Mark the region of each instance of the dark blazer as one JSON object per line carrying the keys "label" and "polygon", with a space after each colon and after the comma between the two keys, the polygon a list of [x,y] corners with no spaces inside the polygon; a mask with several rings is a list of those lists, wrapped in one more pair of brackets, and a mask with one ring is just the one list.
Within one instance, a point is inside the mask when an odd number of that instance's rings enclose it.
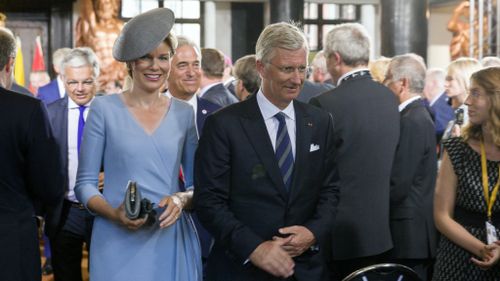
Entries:
{"label": "dark blazer", "polygon": [[[204,124],[207,117],[211,114],[222,107],[213,103],[203,98],[197,97],[197,114],[196,125],[199,136],[203,130]],[[193,220],[197,230],[200,241],[201,248],[202,252],[202,257],[207,258],[209,254],[212,243],[212,237],[208,231],[202,226],[196,214],[197,213],[193,213]]]}
{"label": "dark blazer", "polygon": [[38,89],[38,92],[37,97],[41,100],[46,104],[50,104],[56,100],[60,99],[60,94],[57,82],[57,79],[54,79],[46,85],[43,86]]}
{"label": "dark blazer", "polygon": [[68,168],[68,97],[66,96],[55,101],[47,105],[47,111],[50,123],[52,127],[53,133],[59,147],[59,154],[61,157],[62,171],[65,180],[63,186],[65,191],[67,191],[69,182],[68,173],[67,166]]}
{"label": "dark blazer", "polygon": [[399,137],[399,120],[398,101],[392,92],[384,86],[374,81],[370,75],[357,76],[343,82],[336,88],[317,97],[311,99],[311,103],[331,113],[335,124],[334,129],[334,142],[338,154],[335,160],[339,170],[341,192],[337,218],[332,232],[332,252],[334,260],[343,260],[376,255],[380,254],[392,248],[392,242],[389,224],[389,202],[390,176],[394,155]]}
{"label": "dark blazer", "polygon": [[11,91],[25,95],[33,97],[33,92],[32,94],[29,90],[22,86],[16,83],[13,83],[11,87]]}
{"label": "dark blazer", "polygon": [[35,217],[35,211],[46,218],[46,232],[50,237],[54,234],[61,211],[64,192],[62,188],[62,178],[57,145],[53,137],[45,108],[40,101],[32,97],[18,94],[0,87],[0,247],[1,251],[0,260],[0,270],[2,280],[17,280],[22,281],[41,280],[41,269],[39,249],[37,223]]}
{"label": "dark blazer", "polygon": [[454,110],[448,103],[448,98],[444,92],[441,95],[431,107],[434,112],[435,120],[435,127],[436,135],[440,138],[443,134],[449,122],[455,118]]}
{"label": "dark blazer", "polygon": [[390,223],[394,247],[390,252],[390,258],[413,259],[425,259],[434,257],[437,244],[437,231],[434,225],[433,214],[433,199],[437,169],[436,142],[434,124],[428,111],[420,99],[409,104],[401,113],[401,131],[391,176],[391,192]]}
{"label": "dark blazer", "polygon": [[238,99],[232,94],[229,91],[222,83],[220,83],[213,86],[206,91],[201,97],[209,101],[222,107],[224,107],[238,102]]}
{"label": "dark blazer", "polygon": [[[332,143],[332,119],[328,114],[303,103],[295,101],[294,105],[296,117],[296,153],[291,191],[286,191],[264,121],[257,103],[256,95],[247,100],[220,110],[207,118],[195,158],[195,182],[194,201],[195,209],[202,223],[214,237],[215,243],[208,259],[207,272],[207,280],[280,280],[261,270],[246,261],[258,245],[278,234],[278,228],[294,225],[302,225],[308,228],[315,236],[320,246],[327,237],[335,216],[338,199],[337,175],[333,160],[334,150]],[[308,251],[295,259],[295,280],[327,280],[321,246],[320,253]]]}
{"label": "dark blazer", "polygon": [[302,102],[308,103],[309,102],[311,98],[315,97],[325,92],[334,88],[333,84],[328,84],[316,83],[306,80],[304,83],[303,87],[297,99],[298,100]]}
{"label": "dark blazer", "polygon": [[209,101],[209,100],[203,98],[197,97],[197,109],[196,124],[198,132],[201,133],[203,129],[206,118],[211,114],[217,110],[221,108],[222,107],[218,105]]}

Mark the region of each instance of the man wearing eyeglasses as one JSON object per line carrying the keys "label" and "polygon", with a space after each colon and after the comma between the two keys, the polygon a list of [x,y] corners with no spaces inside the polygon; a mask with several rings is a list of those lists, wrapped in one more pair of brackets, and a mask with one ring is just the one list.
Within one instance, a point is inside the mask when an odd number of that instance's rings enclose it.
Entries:
{"label": "man wearing eyeglasses", "polygon": [[334,162],[333,133],[333,122],[329,114],[309,105],[294,100],[298,95],[306,78],[308,47],[304,33],[294,25],[287,23],[277,23],[265,27],[256,44],[256,68],[262,78],[262,83],[259,91],[246,100],[220,110],[207,118],[195,159],[195,179],[194,204],[201,222],[214,237],[215,243],[208,259],[206,280],[305,280],[328,280],[325,262],[323,258],[324,242],[334,220],[338,198],[337,174]]}
{"label": "man wearing eyeglasses", "polygon": [[66,180],[64,184],[65,198],[59,233],[50,239],[52,252],[52,262],[55,280],[82,281],[81,270],[82,248],[84,242],[89,250],[90,238],[93,217],[78,201],[75,196],[74,189],[78,164],[79,147],[83,136],[83,130],[90,105],[97,91],[97,78],[99,74],[99,67],[97,59],[93,51],[89,48],[75,48],[65,55],[61,64],[61,74],[67,95],[63,98],[56,100],[47,107],[54,134],[59,143],[63,162],[63,171]]}

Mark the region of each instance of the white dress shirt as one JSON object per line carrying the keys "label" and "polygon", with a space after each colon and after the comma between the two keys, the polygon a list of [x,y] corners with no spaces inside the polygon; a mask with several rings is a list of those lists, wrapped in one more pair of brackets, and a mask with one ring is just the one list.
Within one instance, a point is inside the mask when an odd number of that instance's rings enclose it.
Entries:
{"label": "white dress shirt", "polygon": [[420,97],[419,96],[415,96],[411,98],[410,98],[402,103],[398,106],[399,112],[401,112],[411,103],[416,100],[420,99]]}
{"label": "white dress shirt", "polygon": [[277,113],[282,112],[285,114],[286,118],[285,117],[289,137],[291,142],[292,152],[295,160],[296,142],[296,126],[295,113],[293,104],[293,100],[284,110],[281,110],[269,101],[264,95],[260,89],[257,94],[257,102],[262,115],[273,147],[274,151],[276,151],[276,138],[279,125],[279,121],[274,117]]}
{"label": "white dress shirt", "polygon": [[[67,199],[74,202],[78,202],[75,195],[74,190],[78,165],[78,152],[77,145],[78,133],[79,111],[79,107],[72,99],[68,97],[68,137],[68,167],[69,189],[67,195]],[[86,105],[87,107],[84,112],[84,120],[86,120],[89,111],[89,107],[92,100]]]}
{"label": "white dress shirt", "polygon": [[59,93],[60,98],[63,98],[65,96],[66,92],[65,88],[64,83],[59,75],[58,75],[56,79],[58,87]]}

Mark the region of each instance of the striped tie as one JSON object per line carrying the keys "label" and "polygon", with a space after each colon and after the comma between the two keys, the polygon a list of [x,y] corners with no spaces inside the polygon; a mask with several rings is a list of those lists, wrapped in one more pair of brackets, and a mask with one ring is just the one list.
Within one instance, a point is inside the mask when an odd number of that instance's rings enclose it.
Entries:
{"label": "striped tie", "polygon": [[281,111],[274,116],[279,122],[279,125],[277,133],[276,142],[276,151],[275,153],[285,186],[288,192],[290,189],[292,178],[293,166],[294,162],[292,150],[291,143],[288,133],[285,118],[285,116]]}

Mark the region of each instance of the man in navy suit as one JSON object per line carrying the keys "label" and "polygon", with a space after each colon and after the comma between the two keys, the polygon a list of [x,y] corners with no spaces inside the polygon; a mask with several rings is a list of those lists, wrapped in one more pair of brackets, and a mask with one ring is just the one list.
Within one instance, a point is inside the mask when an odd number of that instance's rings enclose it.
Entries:
{"label": "man in navy suit", "polygon": [[200,97],[208,100],[222,107],[238,102],[238,99],[223,85],[224,61],[224,55],[219,50],[210,48],[203,48],[201,51],[202,58],[201,63],[201,70],[202,70]]}
{"label": "man in navy suit", "polygon": [[60,154],[62,155],[63,171],[66,180],[62,186],[66,190],[62,217],[60,223],[60,230],[56,236],[50,238],[52,254],[52,263],[55,280],[74,281],[82,281],[81,271],[82,249],[83,243],[89,249],[93,217],[76,198],[74,190],[78,165],[79,144],[83,135],[83,128],[88,112],[89,107],[97,91],[97,78],[99,74],[99,67],[96,55],[90,48],[75,48],[66,55],[61,63],[61,76],[65,85],[67,96],[57,100],[48,105],[47,109],[54,134],[60,146]]}
{"label": "man in navy suit", "polygon": [[172,65],[168,79],[168,87],[167,95],[186,101],[193,106],[196,119],[196,123],[198,134],[200,134],[203,128],[204,123],[207,116],[221,107],[218,105],[196,95],[196,94],[200,87],[201,75],[201,55],[199,47],[194,42],[183,36],[178,36],[178,45],[172,60],[171,65]]}
{"label": "man in navy suit", "polygon": [[398,99],[400,104],[399,109],[401,116],[400,126],[401,124],[400,136],[391,176],[390,207],[390,225],[394,248],[389,252],[388,256],[391,261],[408,266],[415,270],[422,280],[431,280],[430,270],[437,246],[437,231],[434,225],[433,214],[433,199],[437,170],[436,141],[434,124],[431,115],[422,98],[422,92],[424,88],[426,71],[425,66],[416,55],[401,55],[393,58],[390,62],[384,83],[389,87]]}
{"label": "man in navy suit", "polygon": [[[198,46],[193,42],[187,38],[182,36],[177,36],[178,44],[171,62],[171,68],[168,80],[169,87],[167,93],[168,96],[174,97],[185,101],[192,105],[196,119],[196,128],[199,135],[202,131],[206,117],[220,108],[220,106],[196,95],[196,93],[199,89],[201,76],[200,67],[201,54]],[[206,261],[212,242],[212,238],[208,232],[200,225],[196,216],[193,216],[198,232],[202,249],[202,257]]]}
{"label": "man in navy suit", "polygon": [[448,98],[449,99],[445,93],[445,86],[444,88],[446,74],[444,70],[437,68],[427,70],[425,82],[425,87],[423,93],[425,97],[429,103],[430,107],[433,111],[435,118],[435,129],[436,133],[437,143],[439,143],[442,136],[449,122],[454,119],[455,115],[453,109],[448,102]]}
{"label": "man in navy suit", "polygon": [[46,223],[45,228],[47,235],[51,236],[56,233],[61,209],[64,191],[62,187],[63,178],[58,148],[49,123],[45,107],[39,100],[10,91],[13,80],[13,75],[16,45],[15,39],[8,33],[0,28],[0,247],[1,251],[0,260],[1,279],[22,281],[41,280],[41,269],[36,212],[45,218]]}
{"label": "man in navy suit", "polygon": [[39,88],[38,91],[37,97],[41,100],[46,104],[48,104],[65,96],[65,88],[60,73],[60,65],[66,54],[68,54],[71,49],[69,48],[60,48],[53,53],[53,67],[55,74],[56,72],[57,77],[49,83]]}
{"label": "man in navy suit", "polygon": [[214,237],[215,242],[208,259],[206,280],[228,281],[263,280],[328,280],[324,254],[324,244],[334,221],[338,199],[337,172],[334,164],[333,121],[329,114],[312,106],[294,100],[298,95],[306,78],[308,46],[304,33],[296,26],[286,23],[278,23],[267,26],[262,32],[256,44],[256,67],[262,78],[261,90],[246,100],[224,108],[208,117],[204,129],[195,158],[195,178],[194,205],[201,222]]}

